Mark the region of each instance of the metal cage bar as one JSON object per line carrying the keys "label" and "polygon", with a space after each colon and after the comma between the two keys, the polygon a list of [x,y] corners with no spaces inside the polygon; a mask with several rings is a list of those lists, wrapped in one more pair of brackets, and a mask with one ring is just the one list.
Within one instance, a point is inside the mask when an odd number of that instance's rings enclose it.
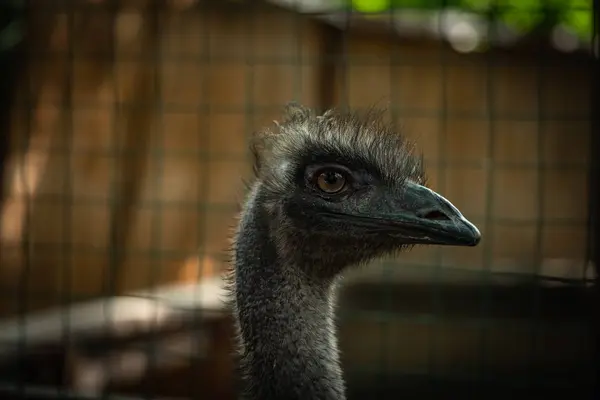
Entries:
{"label": "metal cage bar", "polygon": [[[549,115],[539,107],[536,116],[529,113],[500,113],[494,108],[495,73],[494,68],[496,60],[491,54],[486,57],[486,106],[484,112],[466,110],[450,111],[448,93],[448,71],[452,62],[446,51],[448,46],[440,46],[439,58],[433,63],[439,63],[442,71],[441,108],[435,111],[419,110],[410,106],[402,107],[398,104],[401,91],[392,91],[390,112],[394,118],[405,114],[440,119],[437,141],[440,148],[446,148],[450,140],[448,133],[448,121],[450,117],[488,121],[487,143],[485,147],[485,157],[490,162],[486,172],[485,209],[482,215],[474,216],[483,221],[486,229],[499,222],[508,225],[534,228],[536,237],[534,264],[535,281],[559,281],[575,286],[576,280],[543,277],[539,269],[542,260],[541,247],[542,230],[546,224],[579,225],[579,221],[555,219],[544,219],[544,173],[554,170],[582,170],[580,165],[547,164],[543,162],[542,144],[545,133],[540,123],[537,128],[538,156],[536,161],[514,163],[502,162],[495,160],[494,140],[500,133],[494,123],[500,118],[516,121],[542,121],[559,118],[567,121],[568,117],[554,114]],[[165,131],[162,121],[166,112],[173,111],[191,113],[205,116],[215,112],[243,117],[246,134],[251,134],[257,114],[276,110],[277,106],[253,104],[253,99],[260,89],[257,85],[257,65],[293,65],[292,88],[293,95],[298,100],[302,98],[305,82],[302,77],[302,67],[314,63],[320,64],[319,107],[328,108],[334,105],[348,106],[350,97],[349,92],[350,80],[347,71],[351,64],[368,66],[371,60],[354,57],[349,61],[349,39],[343,30],[351,27],[352,19],[348,16],[344,21],[345,29],[322,27],[324,53],[316,59],[303,53],[301,39],[301,15],[294,15],[294,26],[297,36],[291,57],[257,55],[253,38],[257,5],[246,4],[245,32],[243,56],[238,59],[230,59],[212,53],[209,27],[205,29],[201,39],[206,53],[195,57],[181,55],[181,60],[203,66],[217,65],[226,62],[236,62],[247,67],[244,72],[245,97],[239,105],[214,105],[200,99],[193,105],[181,105],[165,104],[161,95],[162,87],[157,71],[164,66],[166,61],[158,50],[145,43],[148,47],[142,52],[145,59],[136,59],[132,56],[130,62],[147,63],[152,71],[151,87],[144,88],[144,93],[149,97],[130,107],[150,107],[156,111],[159,126],[157,136],[160,144],[169,133]],[[450,291],[443,292],[442,269],[445,254],[439,249],[430,268],[433,289],[431,293],[431,309],[419,314],[406,308],[401,311],[394,307],[391,287],[383,287],[383,308],[379,310],[348,309],[340,317],[350,320],[375,321],[380,325],[381,343],[377,357],[380,362],[375,375],[380,374],[380,384],[384,386],[390,384],[391,357],[384,345],[391,336],[391,323],[400,320],[416,322],[427,326],[430,333],[428,367],[427,373],[403,374],[403,380],[431,386],[431,392],[442,392],[440,383],[443,379],[434,375],[436,364],[436,346],[440,335],[436,329],[453,316],[444,315],[444,301],[448,301]],[[448,374],[447,381],[471,382],[482,385],[488,383],[507,389],[510,385],[535,387],[538,383],[532,366],[528,376],[516,383],[502,377],[494,377],[484,366],[490,348],[488,332],[502,327],[502,321],[492,321],[491,315],[493,307],[492,278],[503,274],[491,271],[494,246],[492,233],[488,233],[481,263],[482,267],[480,285],[476,288],[478,303],[471,311],[475,314],[472,318],[464,318],[463,325],[481,332],[477,360],[473,363],[475,370],[465,374]],[[527,221],[493,216],[494,198],[494,175],[499,170],[525,171],[534,170],[539,172],[533,190],[539,200],[537,214]],[[129,220],[127,208],[132,205],[123,202],[123,198],[132,198],[129,192],[138,190],[131,178],[136,174],[129,172],[124,179],[115,168],[112,172],[111,187],[111,200],[114,204],[108,240],[111,253],[106,266],[105,296],[114,296],[118,286],[117,272],[124,256],[123,242],[124,222]],[[600,136],[598,132],[598,116],[595,112],[592,136],[590,180],[590,249],[592,259],[598,272],[596,279],[600,279],[599,237],[600,221],[598,207],[600,192]],[[152,259],[148,284],[149,290],[134,294],[150,303],[160,294],[155,289],[159,263],[180,255],[159,249],[163,236],[160,219],[155,218],[150,227],[152,248],[150,252],[139,251]],[[64,388],[53,389],[29,386],[24,380],[24,368],[13,388],[0,386],[0,392],[23,398],[98,398],[77,395]],[[152,202],[146,205],[159,215],[173,208],[194,211],[200,216],[196,222],[199,227],[207,223],[200,218],[210,213],[235,208],[229,204],[212,205],[205,195],[201,202],[175,202],[167,204]],[[238,162],[240,157],[230,153],[216,154],[200,149],[183,149],[175,153],[179,157],[192,157],[202,162],[206,169],[213,168],[212,161]],[[437,170],[441,189],[446,189],[446,171],[458,168],[473,169],[481,167],[473,162],[448,161],[442,152],[439,160],[428,164],[429,168]],[[542,308],[553,302],[542,298],[540,288],[533,286],[527,292],[532,295],[532,302],[522,307],[530,309],[522,313],[539,324]],[[70,112],[73,108],[72,91],[67,88],[67,95],[63,97],[62,111],[67,123],[64,132],[62,151],[71,151],[72,124]],[[63,346],[68,348],[76,338],[72,313],[64,312],[62,323],[51,332],[62,336]],[[76,199],[72,196],[69,167],[65,171],[65,184],[68,197],[56,200],[73,206],[78,204],[101,205],[105,201],[89,196],[82,196]],[[17,79],[1,79],[0,122],[4,125],[7,120],[8,104],[13,95],[6,86],[11,86]],[[146,353],[150,355],[148,373],[151,377],[155,371],[159,352],[157,348],[158,332],[150,332],[151,339],[143,343]],[[0,52],[0,71],[4,77],[15,75],[19,64],[13,60],[18,51],[13,49],[12,53]],[[545,69],[547,60],[541,50],[533,56],[537,59],[537,86],[536,101],[541,105],[545,100],[541,90],[546,83],[540,72]],[[166,151],[160,147],[149,150],[156,167],[151,173],[159,182],[164,174]],[[390,53],[388,63],[390,68],[411,64],[427,64],[426,61],[405,60],[395,47]],[[160,9],[153,1],[152,20],[149,35],[158,36],[161,32]],[[27,330],[26,324],[25,281],[28,276],[23,273],[20,324],[21,334]],[[191,329],[210,313],[194,309],[187,323],[187,328]],[[71,253],[80,251],[95,254],[106,250],[79,249],[74,245],[66,244],[63,249],[63,257],[68,260]],[[596,307],[592,311],[600,348],[600,321],[597,317],[600,297],[597,292]],[[217,129],[208,122],[202,126],[198,135],[207,135],[205,143],[209,143],[211,133]],[[109,55],[112,73],[116,74],[116,44],[113,39]],[[73,78],[74,46],[71,42],[68,49],[69,66],[66,74]],[[62,292],[62,305],[90,298],[80,299],[66,290]],[[530,352],[534,353],[537,342],[537,331],[541,325],[534,325],[532,329]],[[63,285],[70,290],[69,278],[72,267],[66,260]],[[168,309],[168,314],[188,314],[179,304]],[[334,83],[337,79],[342,82],[338,95],[340,104],[335,104]],[[600,80],[595,73],[593,77],[596,89],[593,100],[597,108],[599,92],[597,87]],[[128,111],[127,106],[115,102],[115,115]],[[203,81],[198,89],[203,97],[208,97],[207,82]],[[118,142],[119,128],[113,119],[113,142]],[[207,181],[199,179],[198,185],[204,193],[209,191]],[[23,334],[19,350],[26,353],[29,347]],[[109,314],[113,311],[112,302],[106,300],[104,313]],[[200,235],[197,245],[200,253],[207,253]],[[207,12],[209,7],[206,2],[201,2],[198,12]],[[0,143],[1,158],[0,164],[4,165],[4,144]],[[24,251],[25,263],[30,250],[25,239]],[[389,86],[395,88],[394,77],[390,71]],[[113,156],[123,156],[123,151],[115,147]],[[68,211],[64,225],[69,226],[72,215]],[[406,268],[424,268],[418,265],[412,266],[407,262],[402,265]],[[73,30],[72,10],[69,21],[69,31]],[[127,400],[131,397],[112,397],[107,394],[103,397]],[[104,331],[108,337],[112,328],[107,324]],[[440,0],[441,8],[446,7],[450,1]],[[112,1],[112,12],[116,14],[117,2]],[[115,83],[113,96],[117,98],[119,89]],[[595,12],[598,19],[598,1],[594,1]],[[152,398],[152,393],[146,392],[139,395]],[[584,318],[587,310],[582,310],[581,315],[573,316]],[[384,269],[382,273],[388,278],[390,270]],[[343,12],[350,16],[348,4]],[[63,232],[66,237],[71,235],[68,229]],[[443,22],[441,16],[437,22],[440,27]],[[106,361],[105,368],[111,368],[110,362]],[[577,297],[575,288],[570,294]],[[72,87],[72,79],[68,79],[68,85]],[[38,336],[43,336],[45,332],[38,332]],[[65,238],[63,243],[69,243],[69,239]],[[394,19],[391,12],[387,17]],[[574,301],[580,307],[582,302]],[[73,34],[68,37],[73,42]],[[190,355],[190,365],[194,357]],[[596,281],[596,293],[599,285]]]}

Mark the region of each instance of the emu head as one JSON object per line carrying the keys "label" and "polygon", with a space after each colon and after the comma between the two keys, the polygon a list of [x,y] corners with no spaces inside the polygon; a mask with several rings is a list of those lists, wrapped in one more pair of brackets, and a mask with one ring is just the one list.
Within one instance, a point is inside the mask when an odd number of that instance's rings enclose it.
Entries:
{"label": "emu head", "polygon": [[321,274],[336,274],[344,267],[417,245],[476,246],[480,240],[480,232],[448,200],[425,186],[425,176],[421,157],[415,154],[414,147],[382,119],[383,111],[373,109],[364,113],[330,110],[321,115],[292,102],[286,108],[285,118],[271,129],[259,133],[254,137],[255,173],[261,185],[261,200],[270,223],[271,233],[282,255],[316,269]]}

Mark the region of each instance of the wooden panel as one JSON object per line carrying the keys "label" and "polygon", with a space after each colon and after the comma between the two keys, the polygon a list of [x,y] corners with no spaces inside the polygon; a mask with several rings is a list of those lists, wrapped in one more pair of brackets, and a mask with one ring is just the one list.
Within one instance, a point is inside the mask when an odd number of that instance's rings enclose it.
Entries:
{"label": "wooden panel", "polygon": [[[69,33],[65,14],[58,9],[31,51],[50,48],[56,54],[33,70],[32,90],[38,101],[33,112],[32,141],[24,162],[30,189],[19,187],[18,166],[23,164],[14,150],[7,180],[15,182],[5,203],[2,236],[2,286],[12,288],[26,273],[28,291],[42,296],[28,305],[32,308],[52,305],[67,290],[75,297],[100,294],[111,280],[119,292],[186,279],[195,279],[199,274],[190,270],[208,264],[214,265],[226,247],[234,213],[243,193],[242,177],[249,177],[246,137],[255,128],[270,123],[283,104],[293,99],[315,106],[319,101],[319,67],[315,60],[320,51],[319,26],[295,14],[272,8],[258,8],[249,14],[244,8],[220,7],[185,12],[169,9],[161,12],[159,37],[152,32],[152,17],[145,1],[123,1],[114,32],[110,30],[111,16],[99,5],[77,13],[72,85],[73,112],[60,112],[67,90]],[[32,255],[25,270],[20,235],[28,231]],[[29,227],[23,226],[26,193],[35,198]],[[26,137],[27,124],[14,123],[13,138]],[[113,34],[116,42],[116,59],[113,73],[108,52]],[[199,252],[208,258],[199,262],[190,261]],[[49,36],[54,39],[46,46],[42,40]],[[96,47],[99,36],[103,47]]]}
{"label": "wooden panel", "polygon": [[[37,104],[33,114],[33,137],[26,160],[28,177],[37,197],[30,227],[32,252],[27,273],[31,289],[56,294],[66,285],[83,295],[100,292],[105,285],[106,267],[118,271],[118,290],[136,289],[147,285],[149,266],[163,272],[158,281],[166,282],[190,276],[191,258],[199,246],[201,254],[221,253],[226,246],[233,214],[242,195],[241,177],[249,175],[246,153],[246,135],[277,118],[279,106],[293,98],[318,106],[319,70],[315,60],[322,50],[319,26],[291,13],[267,9],[250,14],[233,8],[181,13],[169,11],[162,14],[160,38],[152,38],[148,15],[139,3],[126,3],[117,23],[117,64],[112,76],[106,57],[90,52],[90,39],[111,37],[108,14],[90,13],[78,33],[72,88],[75,102],[70,118],[61,121],[59,102],[64,99],[68,37],[64,15],[58,14],[44,36],[57,55],[33,71],[31,80]],[[497,53],[492,64],[487,55],[458,55],[435,46],[400,43],[351,35],[348,42],[348,63],[332,85],[335,101],[357,107],[390,103],[404,133],[417,141],[425,153],[431,186],[450,197],[483,231],[484,241],[478,249],[422,249],[405,259],[429,263],[439,253],[445,265],[480,269],[487,249],[494,258],[492,270],[512,263],[517,270],[532,271],[539,246],[553,251],[542,252],[541,258],[582,259],[581,239],[585,234],[586,185],[589,137],[586,74],[562,57],[542,65],[534,60]],[[18,235],[23,229],[24,202],[17,193],[28,192],[21,187],[5,205],[2,249],[4,284],[14,284],[22,274]],[[129,203],[123,205],[116,238],[110,239],[115,187]],[[114,261],[108,250],[116,240],[126,258]],[[13,137],[23,137],[23,118],[16,118]],[[160,60],[155,80],[152,75],[155,57]],[[108,50],[110,41],[102,41],[100,49]],[[15,158],[11,178],[16,180]],[[35,49],[44,49],[41,38]],[[143,54],[147,59],[142,62],[135,58]],[[537,171],[540,161],[547,168]]]}

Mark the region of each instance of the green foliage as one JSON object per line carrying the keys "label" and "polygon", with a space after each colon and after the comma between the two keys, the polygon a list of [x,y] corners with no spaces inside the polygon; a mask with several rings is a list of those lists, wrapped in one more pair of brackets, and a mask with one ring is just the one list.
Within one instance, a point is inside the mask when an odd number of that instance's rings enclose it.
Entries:
{"label": "green foliage", "polygon": [[586,0],[351,0],[352,7],[357,11],[367,13],[378,13],[387,11],[391,9],[405,8],[429,10],[433,11],[446,7],[451,7],[486,15],[493,19],[497,19],[522,33],[526,33],[537,27],[549,16],[557,23],[561,24],[574,33],[581,39],[585,41],[590,41],[592,32],[592,0]]}
{"label": "green foliage", "polygon": [[25,4],[23,0],[4,0],[0,2],[0,52],[13,48],[17,44],[22,40],[24,31],[23,23],[24,9]]}

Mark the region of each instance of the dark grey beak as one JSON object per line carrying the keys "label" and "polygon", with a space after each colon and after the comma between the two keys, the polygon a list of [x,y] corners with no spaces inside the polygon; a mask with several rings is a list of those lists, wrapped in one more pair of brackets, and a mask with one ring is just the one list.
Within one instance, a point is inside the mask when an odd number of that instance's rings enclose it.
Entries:
{"label": "dark grey beak", "polygon": [[424,186],[409,181],[404,188],[399,203],[392,215],[386,217],[391,224],[393,236],[399,235],[406,244],[421,244],[463,246],[476,246],[480,241],[481,235],[477,227],[467,220],[451,202],[439,194]]}

